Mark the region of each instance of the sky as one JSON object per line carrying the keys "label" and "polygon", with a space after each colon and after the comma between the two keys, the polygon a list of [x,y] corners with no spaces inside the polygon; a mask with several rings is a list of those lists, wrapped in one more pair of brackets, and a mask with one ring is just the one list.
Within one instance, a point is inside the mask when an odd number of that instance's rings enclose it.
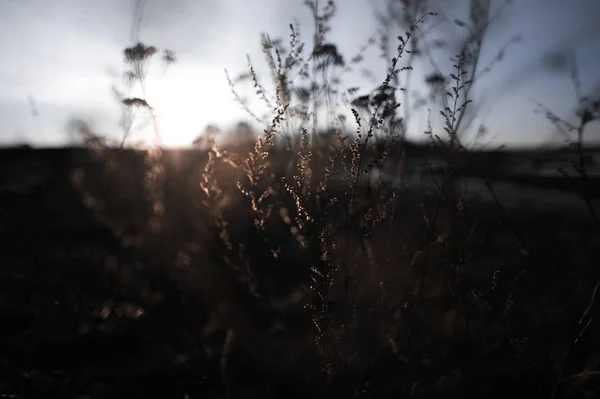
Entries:
{"label": "sky", "polygon": [[[100,134],[119,139],[119,106],[112,94],[112,86],[121,84],[124,48],[130,45],[136,0],[0,0],[0,145],[29,144],[36,147],[65,145],[74,140],[67,123],[73,118],[85,119]],[[188,145],[210,122],[226,129],[238,121],[251,119],[235,101],[227,82],[224,68],[234,77],[247,71],[247,56],[251,57],[259,75],[267,77],[260,41],[261,32],[288,39],[290,22],[299,21],[302,38],[311,41],[311,14],[302,0],[147,0],[138,40],[161,49],[175,50],[178,61],[166,70],[158,63],[153,64],[147,86],[147,100],[155,110],[164,144],[176,146]],[[474,100],[482,104],[480,121],[485,123],[494,143],[512,145],[537,145],[562,141],[542,114],[536,114],[533,99],[540,101],[562,116],[569,116],[575,107],[575,92],[567,70],[561,67],[561,57],[575,49],[583,90],[600,89],[600,2],[595,0],[514,0],[490,30],[482,61],[486,65],[504,44],[517,34],[523,39],[509,47],[503,60],[478,82]],[[349,58],[378,30],[374,10],[383,10],[384,0],[339,0],[329,39]],[[439,15],[433,34],[441,38],[456,38],[461,29],[452,20],[465,18],[467,0],[432,0],[433,11],[440,11],[446,22]],[[366,53],[364,66],[372,70],[380,82],[385,76],[385,66],[376,47]],[[419,139],[426,127],[427,113],[424,109],[411,119],[410,136]],[[375,86],[356,72],[344,81],[345,87],[359,86],[364,93]],[[424,64],[415,67],[413,89],[424,91],[423,76],[431,67]],[[600,140],[600,129],[596,123],[585,132],[590,140]],[[240,90],[252,98],[252,91],[244,85]],[[249,106],[261,109],[258,100],[253,100]],[[144,131],[131,139],[144,138]]]}

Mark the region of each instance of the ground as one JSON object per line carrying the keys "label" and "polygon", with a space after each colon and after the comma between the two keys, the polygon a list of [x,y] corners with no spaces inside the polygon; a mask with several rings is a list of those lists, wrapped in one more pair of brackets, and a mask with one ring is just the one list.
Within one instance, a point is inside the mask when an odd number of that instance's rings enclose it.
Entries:
{"label": "ground", "polygon": [[[271,223],[267,243],[255,232],[253,218],[239,197],[225,210],[231,241],[245,245],[228,252],[205,207],[197,202],[201,155],[190,152],[167,165],[160,228],[149,222],[152,213],[142,188],[143,160],[126,150],[114,156],[112,169],[105,155],[97,159],[86,150],[61,149],[52,151],[4,150],[0,199],[2,262],[0,273],[0,394],[28,397],[224,397],[501,397],[518,394],[540,397],[589,397],[600,388],[597,376],[565,378],[578,373],[596,371],[600,365],[600,326],[592,321],[599,308],[593,292],[598,276],[600,232],[582,206],[576,209],[560,201],[549,206],[513,201],[505,214],[492,202],[469,200],[453,231],[443,240],[431,244],[419,205],[435,203],[419,186],[402,193],[394,221],[361,244],[360,237],[351,231],[337,238],[354,250],[356,285],[352,290],[353,300],[343,299],[342,277],[336,277],[329,300],[332,325],[346,325],[342,340],[337,342],[333,333],[318,334],[314,317],[319,313],[306,305],[319,302],[313,290],[310,269],[317,263],[313,253],[299,249],[284,223]],[[543,178],[518,182],[538,194],[532,187],[559,190]],[[330,356],[320,356],[314,341],[320,337]],[[278,259],[269,251],[275,245],[283,248]],[[542,190],[545,203],[554,194]],[[322,371],[329,364],[332,376]],[[501,193],[509,201],[510,189]]]}

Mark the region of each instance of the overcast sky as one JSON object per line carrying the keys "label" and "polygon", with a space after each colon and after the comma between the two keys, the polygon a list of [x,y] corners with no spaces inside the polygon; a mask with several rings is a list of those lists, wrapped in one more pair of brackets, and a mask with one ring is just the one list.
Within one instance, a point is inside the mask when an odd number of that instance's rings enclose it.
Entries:
{"label": "overcast sky", "polygon": [[[122,50],[129,45],[135,0],[0,0],[0,145],[26,142],[35,146],[60,145],[70,140],[66,125],[71,117],[86,118],[102,133],[118,137],[118,106],[111,94],[111,85],[120,83],[119,76],[123,69]],[[225,128],[241,119],[248,119],[233,99],[224,74],[225,67],[233,76],[246,71],[246,54],[256,60],[260,73],[263,62],[260,44],[260,32],[288,38],[288,25],[295,20],[299,22],[305,39],[310,40],[310,14],[302,0],[147,0],[140,36],[142,42],[178,52],[178,60],[162,78],[161,64],[155,64],[157,77],[148,83],[148,100],[156,109],[165,143],[176,145],[188,144],[210,122]],[[491,33],[486,56],[490,60],[497,49],[514,35],[522,35],[522,41],[510,47],[504,60],[482,81],[478,95],[485,94],[488,101],[482,111],[490,131],[499,143],[543,143],[558,138],[543,116],[534,114],[533,98],[541,101],[561,114],[567,115],[573,109],[575,97],[573,87],[565,71],[550,71],[542,67],[571,49],[576,49],[583,88],[600,87],[600,1],[596,0],[514,0]],[[383,0],[339,0],[331,39],[349,59],[377,29],[373,9],[381,9]],[[445,15],[459,19],[468,0],[443,0]],[[383,79],[384,66],[374,48],[368,55],[366,65]],[[438,34],[450,38],[459,27],[451,23],[440,25]],[[419,135],[425,126],[424,114],[412,127],[412,135]],[[345,85],[369,88],[369,81],[357,79]],[[599,129],[595,125],[588,133],[599,138]],[[424,88],[418,81],[413,87]]]}

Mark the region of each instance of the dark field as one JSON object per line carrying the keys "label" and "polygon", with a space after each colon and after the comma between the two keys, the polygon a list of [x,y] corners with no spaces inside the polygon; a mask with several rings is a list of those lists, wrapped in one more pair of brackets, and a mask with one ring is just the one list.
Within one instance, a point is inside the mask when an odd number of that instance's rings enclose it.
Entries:
{"label": "dark field", "polygon": [[[110,151],[97,156],[85,149],[30,150],[7,149],[0,151],[0,227],[2,254],[0,276],[0,396],[20,398],[326,398],[458,397],[503,398],[508,396],[589,398],[600,394],[600,325],[596,319],[600,308],[594,290],[600,277],[600,231],[577,193],[582,181],[565,182],[562,176],[544,176],[543,170],[517,174],[533,161],[529,153],[477,154],[479,167],[462,170],[474,187],[460,195],[460,208],[450,198],[440,202],[414,174],[407,179],[414,184],[397,190],[394,208],[366,233],[356,225],[335,230],[336,247],[330,253],[347,262],[324,273],[323,252],[308,228],[305,248],[286,220],[285,208],[293,215],[294,202],[275,177],[271,186],[274,194],[265,198],[264,231],[259,232],[251,206],[234,185],[239,173],[223,164],[214,171],[226,198],[219,205],[209,201],[199,186],[207,153],[196,151],[167,151],[163,156],[164,171],[150,196],[143,184],[146,171],[143,155],[129,151]],[[323,214],[323,225],[346,220],[343,200]],[[320,199],[344,197],[344,187],[333,179]],[[478,176],[483,173],[497,183],[499,203],[495,202]],[[223,226],[214,221],[217,207],[225,220],[230,249],[221,237]],[[589,197],[597,207],[598,177],[591,175]],[[383,186],[363,198],[389,198],[390,186]]]}

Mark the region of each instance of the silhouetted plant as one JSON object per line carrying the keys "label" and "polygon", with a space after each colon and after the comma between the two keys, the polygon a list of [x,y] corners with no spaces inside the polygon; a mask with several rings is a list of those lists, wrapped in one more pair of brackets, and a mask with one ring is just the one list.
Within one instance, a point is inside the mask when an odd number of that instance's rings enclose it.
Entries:
{"label": "silhouetted plant", "polygon": [[[548,348],[527,338],[552,333],[541,316],[533,313],[538,301],[521,291],[547,289],[543,300],[555,304],[567,295],[552,298],[552,289],[529,280],[546,278],[543,269],[549,258],[534,235],[546,232],[524,230],[524,211],[509,211],[497,194],[485,168],[478,166],[483,156],[470,150],[465,133],[478,114],[477,101],[471,102],[477,80],[504,57],[509,42],[486,67],[480,59],[488,30],[508,2],[493,10],[491,0],[468,1],[468,19],[451,22],[467,34],[456,47],[428,36],[438,19],[426,0],[386,1],[386,15],[380,15],[379,45],[387,74],[371,88],[345,87],[344,75],[362,63],[366,51],[377,43],[374,35],[353,57],[343,56],[329,34],[337,3],[312,0],[305,2],[313,18],[312,43],[304,45],[298,24],[289,24],[289,42],[263,34],[260,39],[268,78],[259,76],[259,68],[248,55],[248,71],[235,78],[225,72],[234,97],[260,127],[257,137],[248,123],[238,123],[228,141],[220,141],[223,132],[211,124],[193,141],[193,156],[179,151],[171,162],[159,142],[143,153],[146,215],[143,248],[151,262],[160,263],[207,303],[207,320],[200,321],[201,344],[213,339],[208,356],[219,360],[218,371],[228,394],[233,396],[235,367],[247,368],[246,360],[268,359],[256,367],[276,371],[296,347],[279,338],[287,335],[278,320],[292,319],[303,335],[311,339],[332,395],[367,397],[391,394],[409,396],[450,394],[463,377],[466,386],[485,384],[504,366],[515,369],[510,378],[530,370],[541,375],[538,380],[566,381],[570,347],[558,373],[545,369],[556,364],[538,354]],[[130,117],[135,109],[152,114],[152,104],[147,103],[145,77],[156,48],[139,43],[124,51],[128,88],[138,85],[143,95],[125,95],[119,99]],[[575,165],[585,183],[584,128],[599,116],[597,98],[580,96],[579,124],[568,125],[547,110],[551,121],[577,137],[579,158]],[[480,178],[492,198],[495,208],[466,197],[460,184],[466,171]],[[426,145],[418,146],[406,139],[415,109],[430,107]],[[430,95],[414,96],[410,87],[417,65],[431,61],[434,71],[424,77]],[[246,82],[269,114],[260,116],[238,89]],[[431,51],[457,52],[450,70],[435,64],[430,56]],[[83,124],[77,125],[91,146],[111,147]],[[588,309],[578,324],[578,339],[593,320]],[[173,63],[176,54],[165,51],[162,60]],[[130,123],[118,147],[122,148],[132,129]],[[346,115],[352,115],[352,131],[346,131]],[[560,309],[580,309],[571,301]],[[594,215],[589,195],[582,195]],[[443,118],[440,126],[432,121],[432,116]],[[586,303],[593,304],[597,286]],[[530,320],[521,313],[530,311]]]}

